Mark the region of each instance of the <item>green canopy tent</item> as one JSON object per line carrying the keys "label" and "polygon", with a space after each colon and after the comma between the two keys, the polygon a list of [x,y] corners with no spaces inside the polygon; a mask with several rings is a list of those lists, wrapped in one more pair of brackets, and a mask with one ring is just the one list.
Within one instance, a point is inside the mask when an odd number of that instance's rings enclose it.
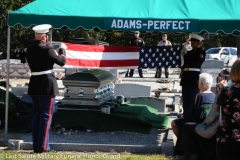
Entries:
{"label": "green canopy tent", "polygon": [[[7,54],[7,64],[9,64],[10,50],[10,28],[18,24],[22,25],[24,27],[30,27],[31,25],[46,24],[51,24],[55,29],[59,29],[65,26],[73,30],[77,29],[79,27],[89,30],[96,27],[102,30],[113,30],[122,31],[126,30],[135,31],[133,30],[156,32],[173,32],[177,33],[190,32],[200,33],[205,32],[212,34],[219,32],[226,34],[240,34],[239,27],[240,29],[240,13],[239,8],[240,4],[240,0],[167,0],[116,0],[63,0],[36,0],[31,3],[15,11],[10,11],[8,15],[8,27]],[[6,114],[5,137],[7,134],[7,128],[8,92],[9,76],[7,75],[6,109]],[[7,65],[7,73],[9,72],[9,65]]]}
{"label": "green canopy tent", "polygon": [[70,29],[74,30],[81,27],[87,30],[93,29],[95,26],[101,30],[131,30],[167,32],[201,32],[205,31],[212,35],[218,31],[227,34],[239,34],[240,22],[240,12],[238,6],[240,6],[240,0],[193,0],[167,0],[169,1],[161,0],[131,0],[127,1],[121,0],[73,0],[69,1],[61,0],[35,0],[35,1],[23,7],[16,11],[9,12],[8,23],[9,26],[13,26],[19,24],[24,27],[28,27],[32,25],[43,24],[51,24],[54,28],[58,29],[64,26],[68,27]]}

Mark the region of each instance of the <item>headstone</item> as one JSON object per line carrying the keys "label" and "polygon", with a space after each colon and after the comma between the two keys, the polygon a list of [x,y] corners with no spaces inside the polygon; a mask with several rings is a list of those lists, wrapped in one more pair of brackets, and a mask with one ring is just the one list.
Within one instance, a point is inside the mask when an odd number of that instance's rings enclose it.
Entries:
{"label": "headstone", "polygon": [[8,150],[20,150],[20,146],[22,142],[23,144],[23,140],[14,140],[10,139],[8,142]]}
{"label": "headstone", "polygon": [[119,84],[115,84],[114,92],[114,96],[122,95],[126,98],[137,97],[150,97],[151,95],[151,86],[146,86],[137,84],[127,83],[121,83]]}
{"label": "headstone", "polygon": [[[29,79],[31,75],[30,73],[30,69],[28,65],[28,64],[19,63],[15,64],[16,63],[13,63],[9,64],[9,77],[11,78],[15,78],[19,79],[20,78]],[[6,78],[7,74],[7,67],[6,65],[8,64],[4,63],[6,64],[2,64],[2,70],[1,75],[4,77],[2,78]]]}
{"label": "headstone", "polygon": [[12,87],[12,88],[11,92],[15,95],[19,97],[21,97],[23,94],[28,92],[28,87],[26,86],[22,86],[24,87]]}
{"label": "headstone", "polygon": [[224,68],[224,61],[216,60],[205,60],[202,65],[201,68],[201,69],[205,69],[216,68],[220,69]]}
{"label": "headstone", "polygon": [[[9,62],[12,63],[21,63],[21,60],[17,59],[10,59]],[[5,60],[0,60],[0,67],[2,67],[2,65],[7,63],[7,59],[3,59]]]}
{"label": "headstone", "polygon": [[[209,73],[213,78],[213,83],[212,85],[213,87],[216,86],[216,81],[215,81],[218,76],[218,75],[224,67],[224,61],[216,60],[205,60],[203,64],[202,65],[201,69],[201,73]],[[214,91],[214,88],[213,89]]]}
{"label": "headstone", "polygon": [[167,112],[166,102],[167,96],[166,98],[162,98],[146,97],[138,97],[134,98],[131,98],[130,103],[133,104],[144,104],[149,106],[158,110],[158,112],[163,112],[163,113]]}
{"label": "headstone", "polygon": [[57,80],[57,84],[59,89],[64,89],[65,87],[63,84],[62,80]]}
{"label": "headstone", "polygon": [[65,71],[65,77],[66,77],[73,74],[78,72],[79,71],[75,68],[66,68]]}

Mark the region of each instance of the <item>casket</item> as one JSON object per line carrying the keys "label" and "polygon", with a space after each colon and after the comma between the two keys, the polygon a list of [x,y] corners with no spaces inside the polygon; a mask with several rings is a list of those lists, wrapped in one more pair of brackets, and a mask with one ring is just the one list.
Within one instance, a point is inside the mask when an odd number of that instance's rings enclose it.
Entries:
{"label": "casket", "polygon": [[61,103],[61,107],[64,108],[88,108],[88,109],[100,107],[103,104],[113,99],[114,85],[113,81],[115,77],[109,72],[104,70],[94,69],[90,70],[86,70],[82,72],[75,73],[71,75],[66,77],[63,81],[63,85],[66,87],[63,93],[64,98],[62,99]]}

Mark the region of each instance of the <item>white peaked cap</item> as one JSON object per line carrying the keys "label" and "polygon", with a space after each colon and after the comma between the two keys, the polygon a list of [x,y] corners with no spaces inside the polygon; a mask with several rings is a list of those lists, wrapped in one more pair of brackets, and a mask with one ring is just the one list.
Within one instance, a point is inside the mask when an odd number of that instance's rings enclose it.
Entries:
{"label": "white peaked cap", "polygon": [[189,40],[191,41],[195,41],[193,40],[197,41],[195,40],[200,41],[204,40],[204,38],[196,34],[190,34],[191,39]]}
{"label": "white peaked cap", "polygon": [[43,25],[38,25],[34,27],[33,28],[33,29],[35,32],[36,33],[42,34],[50,32],[49,31],[49,30],[52,26],[48,24],[41,24]]}

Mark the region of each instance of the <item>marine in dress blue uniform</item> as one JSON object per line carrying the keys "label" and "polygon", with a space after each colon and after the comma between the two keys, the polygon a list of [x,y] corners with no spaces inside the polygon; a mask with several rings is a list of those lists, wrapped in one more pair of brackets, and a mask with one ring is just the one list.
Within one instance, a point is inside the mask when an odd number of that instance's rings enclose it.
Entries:
{"label": "marine in dress blue uniform", "polygon": [[185,122],[190,122],[191,120],[193,109],[194,111],[195,98],[198,93],[198,83],[200,71],[202,64],[205,60],[206,52],[200,47],[204,38],[200,36],[195,34],[191,34],[191,40],[190,38],[192,48],[194,48],[192,50],[187,52],[188,53],[184,55],[184,64],[182,67],[184,71],[182,75],[181,81],[180,84],[182,87],[183,110],[183,116],[185,120]]}
{"label": "marine in dress blue uniform", "polygon": [[[140,32],[139,31],[135,31],[134,35],[135,33],[135,38],[131,39],[131,41],[129,43],[130,45],[135,46],[144,46],[145,44],[144,40],[142,40],[144,39],[139,37]],[[143,75],[142,68],[138,68],[138,72],[140,77],[143,78]],[[134,69],[131,69],[129,75],[129,77],[132,77],[134,73]]]}
{"label": "marine in dress blue uniform", "polygon": [[35,32],[35,40],[33,44],[27,48],[26,57],[31,71],[31,75],[29,84],[28,93],[31,97],[33,102],[34,108],[33,110],[32,129],[33,149],[35,153],[40,153],[50,151],[49,140],[49,132],[52,119],[53,112],[55,105],[55,95],[59,94],[59,92],[57,84],[56,79],[53,72],[53,67],[54,63],[55,63],[61,66],[65,65],[66,62],[65,55],[59,55],[54,48],[51,47],[46,44],[49,30],[51,27],[51,25],[44,24],[46,25],[39,25],[34,27],[33,29]]}

